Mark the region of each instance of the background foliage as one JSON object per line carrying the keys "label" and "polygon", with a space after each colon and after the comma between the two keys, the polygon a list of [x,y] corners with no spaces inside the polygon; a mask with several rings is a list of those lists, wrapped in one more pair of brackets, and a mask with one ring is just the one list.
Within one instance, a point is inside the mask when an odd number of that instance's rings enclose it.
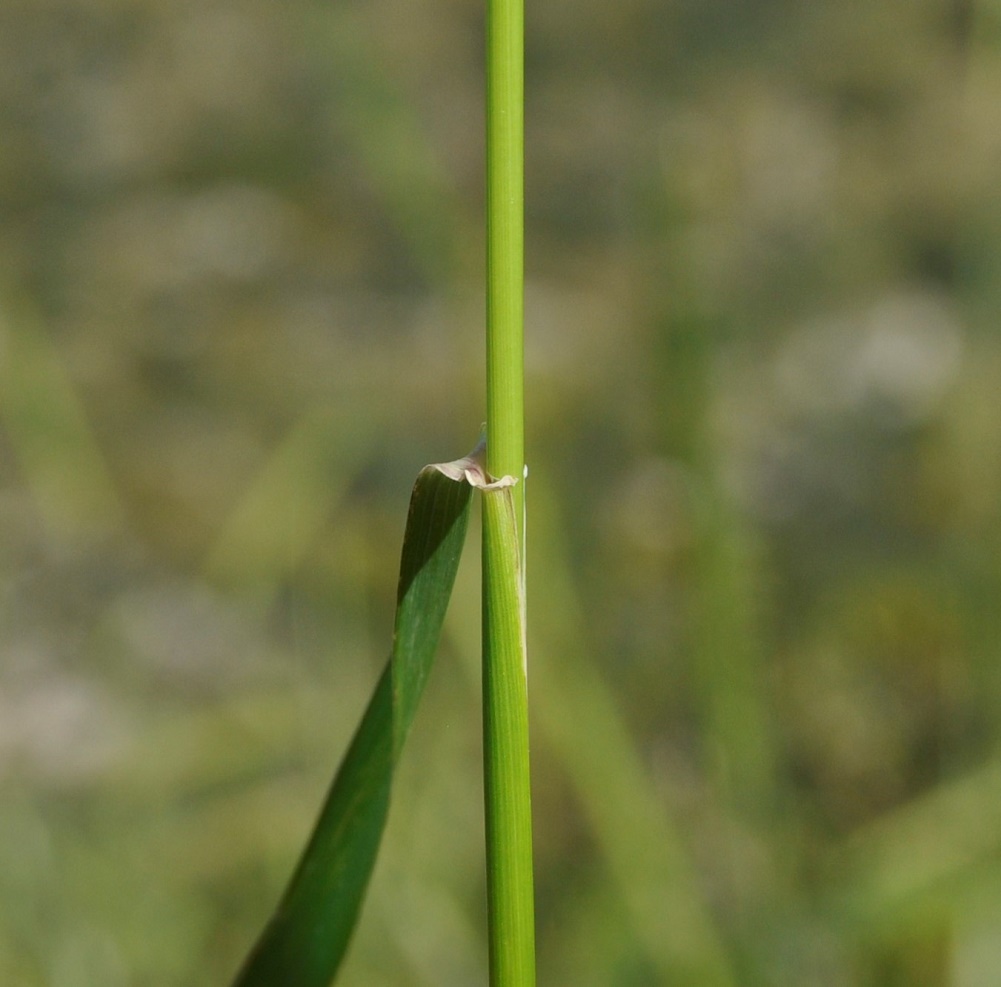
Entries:
{"label": "background foliage", "polygon": [[[1001,964],[999,589],[1001,206],[1001,10],[993,0],[549,2],[528,5],[528,319],[531,631],[540,983],[598,986],[720,982],[745,985],[991,985]],[[471,447],[482,417],[482,7],[468,0],[347,2],[8,0],[0,11],[0,585],[0,983],[57,987],[225,984],[277,898],[386,654],[407,496],[418,468]],[[485,983],[478,704],[478,568],[466,560],[446,627],[446,644],[406,754],[385,848],[343,982],[443,986]]]}

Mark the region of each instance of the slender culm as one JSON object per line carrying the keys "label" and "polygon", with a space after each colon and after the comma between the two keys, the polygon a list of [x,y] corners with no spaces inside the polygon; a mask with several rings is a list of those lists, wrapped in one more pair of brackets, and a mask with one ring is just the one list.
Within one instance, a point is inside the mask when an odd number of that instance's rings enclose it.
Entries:
{"label": "slender culm", "polygon": [[514,487],[483,494],[483,687],[487,876],[491,987],[531,987],[535,982],[534,939],[534,906],[528,730],[524,576],[525,486],[524,482],[523,183],[523,0],[488,0],[487,60],[487,466],[495,477],[511,476],[519,481]]}

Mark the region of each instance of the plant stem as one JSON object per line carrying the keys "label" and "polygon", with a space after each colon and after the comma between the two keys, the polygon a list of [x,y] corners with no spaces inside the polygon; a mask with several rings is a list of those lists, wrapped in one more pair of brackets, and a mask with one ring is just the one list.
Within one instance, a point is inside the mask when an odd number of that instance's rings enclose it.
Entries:
{"label": "plant stem", "polygon": [[527,694],[521,573],[518,564],[518,535],[511,488],[485,492],[483,497],[484,629],[483,703],[484,707],[484,765],[486,808],[486,839],[490,972],[490,987],[532,987],[535,982],[534,955],[534,908]]}
{"label": "plant stem", "polygon": [[491,987],[531,987],[535,984],[534,911],[525,636],[524,560],[523,177],[523,0],[488,0],[487,68],[487,469],[495,477],[511,476],[520,481],[512,488],[485,492],[483,500],[483,672],[486,845]]}
{"label": "plant stem", "polygon": [[[523,0],[488,0],[487,53],[487,375],[488,471],[496,477],[508,475],[521,480],[524,466],[523,279],[523,202]],[[522,485],[515,487],[515,515],[521,525]]]}

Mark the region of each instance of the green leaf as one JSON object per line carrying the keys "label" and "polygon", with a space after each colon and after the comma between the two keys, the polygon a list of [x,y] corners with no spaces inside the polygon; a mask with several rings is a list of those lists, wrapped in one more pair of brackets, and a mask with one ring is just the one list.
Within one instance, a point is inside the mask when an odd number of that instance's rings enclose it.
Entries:
{"label": "green leaf", "polygon": [[234,983],[234,987],[325,987],[331,982],[346,951],[375,862],[388,811],[393,772],[432,663],[465,538],[472,487],[486,483],[477,452],[465,459],[423,468],[413,488],[402,553],[393,650],[330,791],[312,835],[283,898]]}

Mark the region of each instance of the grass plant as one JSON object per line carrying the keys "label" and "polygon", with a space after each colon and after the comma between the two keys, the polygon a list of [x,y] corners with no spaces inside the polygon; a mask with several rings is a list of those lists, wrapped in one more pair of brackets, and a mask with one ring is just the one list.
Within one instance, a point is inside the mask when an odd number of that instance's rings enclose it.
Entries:
{"label": "grass plant", "polygon": [[[534,793],[539,981],[554,984],[846,985],[993,985],[999,964],[1001,521],[996,260],[1001,230],[989,157],[997,40],[986,4],[931,22],[923,5],[834,4],[793,12],[778,4],[718,26],[700,5],[596,7],[534,11],[532,217],[538,332],[531,428],[531,623]],[[0,984],[217,987],[237,970],[309,836],[308,827],[387,657],[406,470],[441,456],[412,450],[488,420],[490,473],[520,481],[481,494],[441,476],[452,496],[486,500],[488,551],[509,557],[523,497],[519,378],[518,117],[491,116],[490,413],[479,411],[479,251],[480,42],[464,5],[182,5],[140,0],[119,17],[109,4],[9,5],[0,93],[12,108],[0,169],[7,221],[0,231],[0,410],[3,636],[0,691]],[[391,815],[339,983],[447,987],[487,984],[488,957],[482,873],[479,572],[459,571],[445,621],[443,664],[397,761],[389,726],[409,716],[382,679],[370,764],[392,769]],[[525,696],[513,632],[486,666],[488,738],[497,732],[490,697]],[[490,562],[489,619],[513,624],[519,585]],[[493,745],[500,821],[510,812],[509,759]],[[490,92],[500,108],[519,75],[498,57]],[[526,888],[496,855],[492,891]],[[299,890],[273,930],[305,914]],[[413,699],[420,675],[398,670]],[[503,910],[490,915],[502,947]]]}
{"label": "grass plant", "polygon": [[[281,903],[237,977],[234,987],[266,987],[280,982],[305,987],[324,987],[336,975],[354,928],[371,875],[388,814],[394,770],[430,670],[464,542],[472,487],[483,489],[483,709],[485,813],[490,982],[493,987],[530,987],[535,983],[534,906],[528,731],[524,556],[524,436],[523,391],[523,10],[518,0],[494,0],[489,4],[487,106],[487,394],[489,447],[484,441],[465,459],[424,468],[414,485],[403,548],[392,653],[336,776],[322,812]],[[226,567],[216,558],[211,568]]]}

